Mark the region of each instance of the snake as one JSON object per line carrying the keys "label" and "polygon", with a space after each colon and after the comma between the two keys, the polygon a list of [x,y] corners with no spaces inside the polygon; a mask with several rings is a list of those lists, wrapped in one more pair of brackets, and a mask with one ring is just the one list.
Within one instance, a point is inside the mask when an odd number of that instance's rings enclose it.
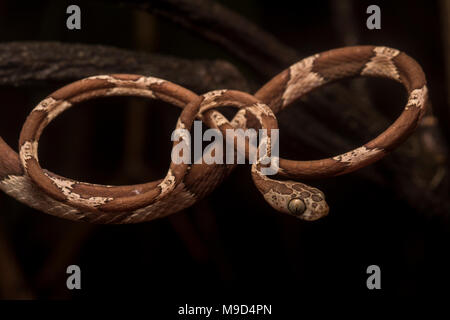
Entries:
{"label": "snake", "polygon": [[[189,131],[194,120],[198,119],[222,132],[228,129],[249,128],[278,129],[276,114],[310,92],[332,82],[345,78],[362,76],[387,78],[401,83],[406,88],[407,98],[406,105],[398,117],[386,130],[364,145],[339,155],[319,160],[299,161],[276,157],[277,175],[272,178],[262,173],[264,165],[259,157],[251,167],[252,180],[268,204],[276,210],[304,220],[312,221],[328,215],[329,209],[323,191],[298,181],[304,179],[332,177],[349,173],[380,160],[407,139],[414,131],[429,106],[428,91],[423,70],[415,60],[397,49],[379,46],[355,46],[334,49],[309,56],[292,65],[273,78],[252,95],[240,91],[224,89],[212,91],[199,96],[191,91],[166,80],[148,76],[121,74],[92,76],[69,84],[49,95],[32,110],[21,129],[18,154],[0,136],[0,189],[17,200],[40,211],[66,219],[96,223],[137,223],[167,216],[190,206],[213,191],[232,171],[236,164],[187,164],[171,162],[166,176],[162,179],[148,183],[125,186],[111,186],[81,182],[66,178],[41,168],[38,159],[38,141],[46,126],[64,111],[87,100],[109,96],[137,96],[165,101],[182,109],[175,128]],[[233,106],[240,109],[230,121],[215,108],[221,106]],[[271,149],[271,136],[267,135],[264,146],[260,142],[258,149],[264,147],[267,156]],[[188,143],[185,136],[173,143],[173,149],[182,141]]]}

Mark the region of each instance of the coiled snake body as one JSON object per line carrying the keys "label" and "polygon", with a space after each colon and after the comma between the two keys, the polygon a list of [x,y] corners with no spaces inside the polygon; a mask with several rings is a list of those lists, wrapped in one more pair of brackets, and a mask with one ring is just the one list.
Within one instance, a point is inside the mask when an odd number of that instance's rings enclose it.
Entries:
{"label": "coiled snake body", "polygon": [[[106,186],[80,182],[65,178],[40,168],[38,157],[38,141],[46,125],[65,110],[79,103],[96,97],[130,95],[164,100],[183,109],[176,126],[179,129],[190,129],[194,119],[199,118],[209,126],[221,130],[250,127],[271,129],[278,128],[275,114],[309,92],[330,82],[353,76],[367,76],[388,78],[403,83],[408,93],[406,106],[396,121],[380,135],[364,145],[346,153],[322,160],[298,161],[279,158],[278,176],[290,179],[329,177],[348,173],[379,160],[401,143],[411,134],[424,114],[429,103],[425,77],[421,68],[413,59],[398,50],[385,47],[358,46],[335,49],[308,57],[293,65],[276,76],[253,95],[233,90],[217,90],[200,96],[171,82],[156,78],[134,75],[110,75],[90,77],[70,84],[58,90],[39,103],[29,115],[20,134],[18,154],[0,138],[0,187],[5,193],[30,206],[44,212],[67,219],[103,223],[132,223],[146,221],[171,214],[190,206],[213,190],[233,169],[234,165],[204,164],[176,164],[172,162],[165,178],[154,182],[128,186]],[[315,220],[327,214],[328,210],[324,195],[320,190],[292,180],[275,180],[261,173],[264,166],[259,159],[252,167],[252,179],[269,204],[277,210],[308,220]],[[233,106],[241,108],[230,122],[214,108],[219,106]],[[270,133],[264,144],[259,145],[270,152],[271,138]],[[174,147],[181,142],[176,140]]]}

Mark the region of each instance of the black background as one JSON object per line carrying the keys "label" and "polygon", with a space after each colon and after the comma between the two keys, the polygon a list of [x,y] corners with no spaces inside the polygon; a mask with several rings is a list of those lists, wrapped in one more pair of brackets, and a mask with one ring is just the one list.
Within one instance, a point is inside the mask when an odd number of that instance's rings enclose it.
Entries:
{"label": "black background", "polygon": [[[450,282],[448,257],[449,249],[448,217],[429,215],[410,206],[389,189],[362,179],[358,173],[310,183],[325,192],[331,208],[329,217],[310,224],[276,212],[266,204],[252,183],[248,166],[239,166],[233,174],[208,197],[192,207],[170,217],[136,225],[95,226],[67,221],[35,211],[4,195],[0,196],[0,230],[9,241],[18,269],[25,279],[27,297],[46,299],[144,298],[148,305],[206,302],[271,303],[286,298],[300,304],[300,296],[314,298],[352,296],[415,296],[446,291]],[[170,134],[179,112],[176,108],[132,98],[116,98],[96,101],[68,111],[48,127],[41,140],[40,159],[43,166],[59,174],[85,181],[109,184],[141,183],[163,176],[169,162]],[[244,76],[258,87],[269,79],[258,78],[252,70],[219,47],[159,17],[100,2],[78,2],[82,12],[82,30],[70,32],[65,26],[67,2],[42,1],[26,4],[0,0],[0,41],[55,41],[100,44],[194,59],[225,59],[239,67]],[[372,31],[365,28],[367,0],[355,3],[355,15],[361,44],[385,45],[400,49],[415,58],[422,66],[427,76],[433,104],[448,140],[448,129],[442,28],[439,17],[439,1],[414,1],[378,2],[382,12],[382,29]],[[344,45],[340,37],[330,2],[326,1],[223,1],[224,5],[244,16],[305,56]],[[16,147],[21,125],[29,111],[44,97],[63,84],[44,83],[37,87],[0,87],[1,115],[0,134],[11,146]],[[144,163],[152,170],[130,177],[128,168],[124,168],[125,136],[127,109],[134,103],[149,104],[146,122]],[[404,102],[403,88],[388,81],[369,80],[372,98],[392,121]],[[68,291],[65,286],[67,264],[78,264],[82,271],[82,291]],[[369,291],[366,287],[366,267],[372,264],[380,265],[382,275],[382,291]],[[298,159],[322,158],[345,150],[330,150],[330,154],[296,153],[296,145],[283,149],[283,141],[280,154]],[[144,43],[137,34],[137,21],[150,29]],[[280,127],[295,120],[287,110],[280,118]],[[15,298],[14,293],[6,291],[3,298]],[[296,139],[292,136],[281,134],[281,139]]]}

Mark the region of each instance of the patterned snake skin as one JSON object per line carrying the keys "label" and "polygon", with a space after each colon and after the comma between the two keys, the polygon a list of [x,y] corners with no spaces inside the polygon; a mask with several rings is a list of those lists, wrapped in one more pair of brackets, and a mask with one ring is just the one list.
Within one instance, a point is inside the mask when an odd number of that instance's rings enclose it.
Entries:
{"label": "patterned snake skin", "polygon": [[[276,76],[253,95],[233,90],[216,90],[200,96],[171,82],[155,78],[136,75],[106,75],[90,77],[70,84],[51,94],[33,109],[23,126],[19,141],[19,155],[0,138],[0,188],[14,198],[38,210],[66,219],[99,223],[133,223],[147,221],[173,213],[190,206],[213,190],[233,169],[235,165],[217,164],[177,164],[172,162],[165,178],[160,180],[144,184],[124,186],[107,186],[80,182],[62,177],[41,168],[38,159],[38,141],[45,127],[62,112],[83,101],[98,97],[111,96],[137,96],[163,100],[183,109],[176,125],[177,129],[190,129],[195,118],[200,119],[209,126],[224,132],[228,129],[249,128],[278,129],[275,114],[309,92],[326,84],[340,79],[355,76],[381,77],[396,80],[405,86],[408,96],[405,108],[395,122],[381,134],[364,145],[346,153],[325,159],[309,161],[297,161],[278,158],[278,177],[296,179],[330,177],[348,173],[377,161],[404,141],[415,129],[429,104],[425,76],[420,66],[406,54],[392,48],[369,46],[357,46],[335,49],[308,57],[293,65]],[[324,195],[320,190],[292,180],[274,180],[261,172],[265,165],[259,157],[252,165],[252,179],[268,203],[277,210],[307,220],[315,220],[328,214],[329,209]],[[220,106],[234,106],[240,109],[230,122],[215,109]],[[258,149],[265,148],[266,156],[271,152],[271,137],[269,129],[267,139],[259,144]],[[174,148],[182,141],[188,138],[181,136],[182,140],[174,141]]]}

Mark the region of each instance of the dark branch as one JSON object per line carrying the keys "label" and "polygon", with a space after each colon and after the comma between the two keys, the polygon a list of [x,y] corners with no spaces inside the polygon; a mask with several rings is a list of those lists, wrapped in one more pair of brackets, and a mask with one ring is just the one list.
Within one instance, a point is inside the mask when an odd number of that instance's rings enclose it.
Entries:
{"label": "dark branch", "polygon": [[10,85],[14,86],[33,85],[51,82],[66,82],[80,79],[92,75],[118,73],[130,73],[155,76],[177,83],[199,93],[205,92],[212,89],[223,88],[248,89],[246,81],[235,67],[226,61],[216,60],[212,61],[202,60],[190,60],[173,57],[130,51],[107,46],[76,44],[67,44],[55,42],[12,42],[8,43],[0,43],[0,85]]}
{"label": "dark branch", "polygon": [[158,0],[154,1],[142,0],[133,0],[129,1],[117,0],[115,2],[145,10],[151,13],[162,16],[202,36],[213,43],[217,43],[262,75],[271,77],[297,60],[298,54],[292,49],[282,44],[273,36],[265,32],[245,18],[214,1],[204,0]]}

